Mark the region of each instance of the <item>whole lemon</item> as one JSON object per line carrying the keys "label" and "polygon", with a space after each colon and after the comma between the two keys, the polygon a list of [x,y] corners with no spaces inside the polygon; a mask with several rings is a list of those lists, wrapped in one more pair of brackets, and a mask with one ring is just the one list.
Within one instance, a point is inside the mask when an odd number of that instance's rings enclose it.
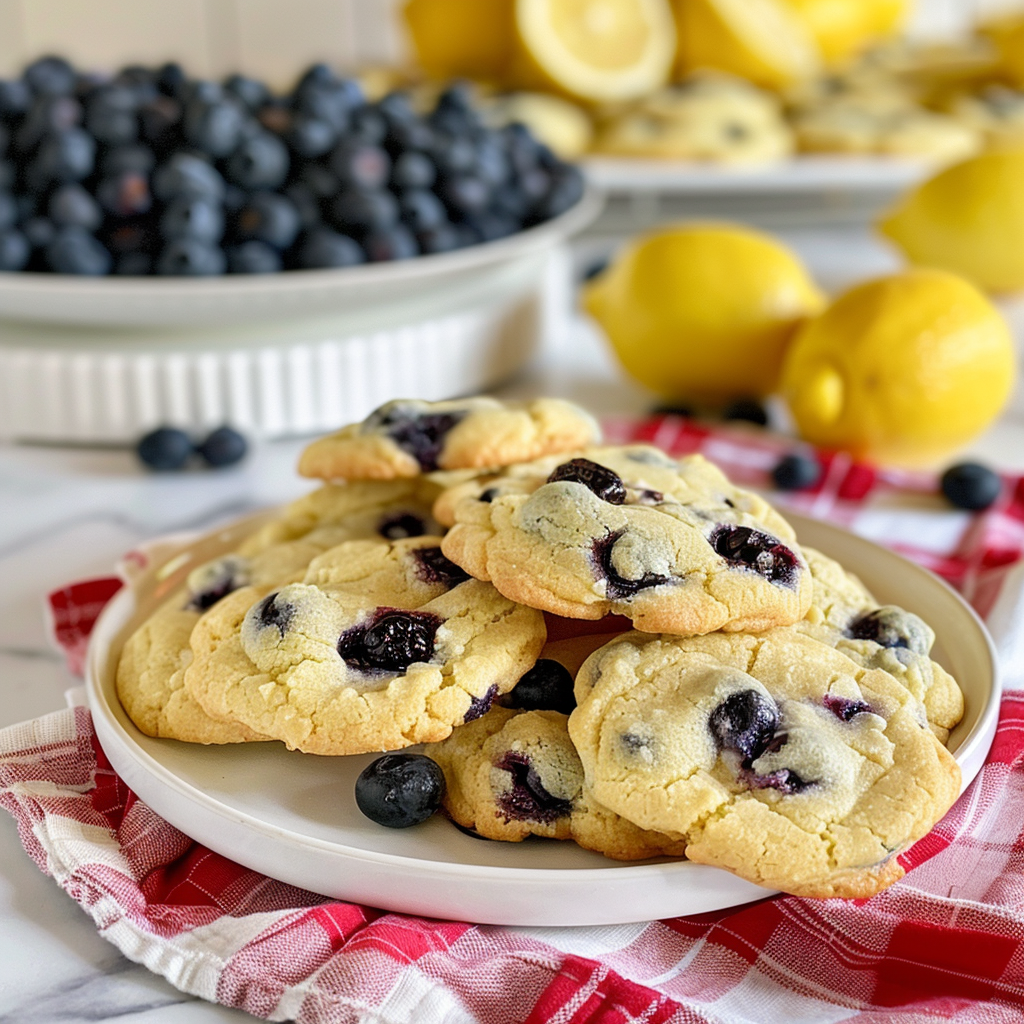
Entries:
{"label": "whole lemon", "polygon": [[623,367],[641,383],[669,399],[720,403],[739,396],[763,396],[776,390],[786,345],[802,322],[825,306],[825,299],[797,258],[776,240],[755,230],[724,224],[698,223],[659,230],[635,238],[584,291],[584,306],[604,330]]}
{"label": "whole lemon", "polygon": [[988,152],[949,167],[911,192],[879,225],[882,232],[896,243],[912,263],[946,269],[961,274],[986,291],[1005,292],[1024,289],[1024,147]]}
{"label": "whole lemon", "polygon": [[922,465],[944,458],[983,431],[999,413],[1011,393],[1015,375],[1015,356],[1010,330],[991,302],[969,282],[943,270],[918,268],[864,283],[843,294],[821,315],[807,323],[796,336],[785,358],[781,387],[801,436],[818,446],[849,451],[853,456],[885,464]]}

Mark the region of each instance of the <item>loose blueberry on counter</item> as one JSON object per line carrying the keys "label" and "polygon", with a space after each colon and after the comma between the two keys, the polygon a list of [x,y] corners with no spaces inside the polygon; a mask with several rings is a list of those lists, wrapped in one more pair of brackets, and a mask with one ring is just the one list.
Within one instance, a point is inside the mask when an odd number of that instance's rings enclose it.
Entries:
{"label": "loose blueberry on counter", "polygon": [[525,710],[552,710],[568,715],[576,708],[573,676],[560,662],[549,659],[540,659],[520,679],[504,701],[507,707]]}
{"label": "loose blueberry on counter", "polygon": [[175,428],[161,427],[148,433],[139,440],[136,450],[139,458],[146,465],[155,470],[166,471],[181,469],[193,455],[193,445],[188,435],[183,431]]}
{"label": "loose blueberry on counter", "polygon": [[819,482],[822,472],[819,460],[811,454],[794,453],[785,456],[772,468],[771,475],[776,487],[786,491],[795,491],[809,489]]}
{"label": "loose blueberry on counter", "polygon": [[989,508],[999,497],[1002,485],[999,475],[982,464],[966,462],[949,467],[942,475],[940,483],[941,492],[951,504],[956,507],[972,511],[979,511]]}
{"label": "loose blueberry on counter", "polygon": [[611,504],[621,505],[625,503],[627,496],[626,488],[621,478],[611,469],[584,458],[576,458],[557,467],[547,478],[547,484],[562,481],[577,482],[586,487],[599,498]]}
{"label": "loose blueberry on counter", "polygon": [[243,459],[248,449],[247,441],[240,433],[228,426],[223,426],[211,432],[196,448],[197,453],[210,466],[219,468],[236,464]]}
{"label": "loose blueberry on counter", "polygon": [[445,779],[442,769],[432,759],[420,754],[397,753],[385,755],[376,759],[361,772],[355,784],[355,797],[358,808],[367,817],[378,824],[391,828],[406,828],[426,820],[440,807],[445,792]]}
{"label": "loose blueberry on counter", "polygon": [[769,419],[768,412],[760,402],[752,399],[743,399],[732,403],[723,410],[722,419],[729,421],[745,421],[761,426],[767,426]]}

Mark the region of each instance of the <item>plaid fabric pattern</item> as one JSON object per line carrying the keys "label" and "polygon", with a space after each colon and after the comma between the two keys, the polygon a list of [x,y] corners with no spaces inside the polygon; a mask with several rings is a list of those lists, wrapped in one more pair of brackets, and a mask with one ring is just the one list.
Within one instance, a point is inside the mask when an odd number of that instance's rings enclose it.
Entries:
{"label": "plaid fabric pattern", "polygon": [[[981,774],[942,822],[903,859],[912,873],[867,902],[779,897],[699,917],[585,929],[511,929],[415,918],[326,899],[259,875],[203,848],[153,813],[114,775],[97,744],[87,709],[77,707],[0,731],[0,804],[15,817],[26,852],[93,918],[99,931],[122,951],[185,991],[263,1018],[323,1024],[515,1024],[739,1024],[743,1022],[1001,1022],[1024,1021],[1024,691],[1005,694],[995,743]],[[951,581],[1002,628],[1015,627],[1024,547],[1024,483],[1008,477],[1002,503],[980,516],[951,510],[936,495],[936,479],[924,474],[877,472],[836,455],[823,455],[823,479],[812,492],[779,496],[780,503],[839,521],[924,563]],[[675,453],[703,451],[739,483],[762,486],[789,443],[769,434],[715,429],[671,417],[607,424],[612,440],[650,440]],[[69,586],[51,599],[58,640],[80,655],[87,630],[120,581],[107,579]]]}

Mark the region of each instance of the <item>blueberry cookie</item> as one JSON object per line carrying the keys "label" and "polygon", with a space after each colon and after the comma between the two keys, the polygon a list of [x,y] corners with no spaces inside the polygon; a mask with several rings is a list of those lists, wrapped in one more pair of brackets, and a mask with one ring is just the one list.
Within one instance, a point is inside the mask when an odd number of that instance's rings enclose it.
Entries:
{"label": "blueberry cookie", "polygon": [[771,95],[742,80],[724,76],[705,75],[658,91],[625,109],[605,117],[594,144],[595,152],[616,156],[666,158],[736,164],[771,162],[785,158],[793,152],[792,133],[782,115],[778,101]]}
{"label": "blueberry cookie", "polygon": [[567,732],[567,716],[551,710],[516,711],[497,706],[478,720],[455,730],[447,740],[426,747],[424,752],[440,765],[447,781],[443,807],[456,823],[488,839],[518,842],[530,836],[576,841],[579,845],[618,860],[634,860],[666,855],[681,856],[685,844],[666,835],[644,831],[599,804],[585,785],[582,766]]}
{"label": "blueberry cookie", "polygon": [[640,827],[685,839],[687,858],[726,869],[750,881],[798,895],[868,897],[904,874],[896,855],[930,830],[957,798],[960,782],[959,766],[927,727],[923,705],[888,673],[859,665],[828,645],[788,628],[759,635],[715,635],[687,639],[626,634],[588,658],[576,680],[577,709],[570,716],[569,731],[596,799]]}
{"label": "blueberry cookie", "polygon": [[364,481],[347,484],[325,484],[286,506],[280,513],[240,545],[239,553],[244,556],[253,556],[274,545],[303,538],[316,531],[339,528],[337,544],[343,540],[376,537],[387,540],[428,535],[439,535],[444,532],[431,516],[431,507],[442,489],[422,477],[412,480]]}
{"label": "blueberry cookie", "polygon": [[445,738],[453,727],[480,716],[533,665],[546,637],[542,614],[511,603],[487,584],[470,578],[443,556],[435,538],[423,537],[386,543],[365,541],[340,544],[311,563],[303,581],[267,592],[247,587],[231,593],[201,618],[191,634],[193,659],[185,673],[185,687],[212,718],[239,722],[263,735],[284,741],[289,748],[330,755],[392,750]]}
{"label": "blueberry cookie", "polygon": [[235,743],[264,738],[241,723],[214,720],[191,697],[183,685],[184,672],[191,660],[190,636],[201,615],[234,590],[244,587],[265,588],[302,579],[312,559],[332,545],[326,531],[318,537],[311,533],[306,539],[270,545],[251,557],[231,553],[195,568],[189,575],[185,586],[174,591],[126,641],[119,659],[116,682],[120,702],[136,726],[147,735],[200,743]]}
{"label": "blueberry cookie", "polygon": [[1019,145],[1024,143],[1024,90],[1013,89],[1005,85],[992,84],[975,93],[960,93],[950,98],[944,106],[945,111],[961,123],[982,134],[988,146]]}
{"label": "blueberry cookie", "polygon": [[811,570],[813,581],[812,604],[805,618],[794,628],[829,644],[862,666],[886,671],[904,685],[923,704],[929,725],[939,740],[945,743],[952,728],[961,720],[964,710],[964,698],[956,680],[929,656],[935,639],[933,630],[920,617],[897,606],[881,606],[856,577],[846,572],[841,565],[816,550],[804,546],[803,551]]}
{"label": "blueberry cookie", "polygon": [[363,421],[314,442],[303,451],[299,465],[300,475],[331,480],[389,480],[414,477],[435,470],[481,469],[501,466],[599,442],[600,430],[594,418],[573,403],[555,399],[539,399],[526,403],[507,403],[486,396],[434,403],[415,400],[395,400],[380,407]]}
{"label": "blueberry cookie", "polygon": [[491,581],[498,591],[514,601],[570,618],[599,619],[612,612],[628,617],[639,630],[690,635],[719,630],[758,630],[795,622],[805,614],[811,599],[811,577],[788,524],[761,498],[733,486],[718,469],[699,455],[676,461],[648,446],[593,448],[562,462],[558,457],[510,468],[505,474],[472,482],[441,495],[434,513],[443,522],[450,515],[456,522],[441,544],[446,555],[476,578]]}

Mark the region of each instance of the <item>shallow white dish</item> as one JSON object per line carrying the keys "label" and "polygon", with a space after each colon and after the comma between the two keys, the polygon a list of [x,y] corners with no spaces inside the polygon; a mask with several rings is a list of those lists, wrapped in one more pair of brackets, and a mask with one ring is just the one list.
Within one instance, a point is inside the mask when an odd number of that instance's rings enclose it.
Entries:
{"label": "shallow white dish", "polygon": [[53,324],[163,328],[191,325],[203,327],[334,315],[431,295],[454,283],[463,284],[479,276],[485,279],[492,268],[541,253],[577,232],[592,220],[601,207],[601,197],[592,189],[574,207],[552,220],[502,239],[443,254],[329,270],[294,271],[263,275],[233,275],[196,279],[145,277],[85,278],[67,275],[0,272],[0,320]]}
{"label": "shallow white dish", "polygon": [[[92,633],[86,673],[89,701],[99,741],[118,774],[154,810],[200,843],[252,869],[326,895],[413,914],[506,925],[549,926],[612,924],[707,912],[764,898],[771,892],[717,869],[672,859],[623,865],[566,843],[539,840],[516,844],[488,842],[468,837],[439,816],[407,831],[392,831],[371,823],[354,806],[354,778],[375,755],[329,758],[290,752],[277,742],[210,748],[145,737],[132,725],[118,703],[114,683],[117,656],[126,634],[194,565],[233,545],[254,520],[194,544],[184,560],[180,555],[153,568],[114,598]],[[898,604],[923,616],[938,633],[934,656],[958,678],[966,697],[966,715],[949,740],[966,786],[981,769],[995,733],[1000,695],[994,647],[981,621],[957,594],[931,573],[870,542],[831,525],[791,515],[800,539],[853,568],[882,602]]]}

